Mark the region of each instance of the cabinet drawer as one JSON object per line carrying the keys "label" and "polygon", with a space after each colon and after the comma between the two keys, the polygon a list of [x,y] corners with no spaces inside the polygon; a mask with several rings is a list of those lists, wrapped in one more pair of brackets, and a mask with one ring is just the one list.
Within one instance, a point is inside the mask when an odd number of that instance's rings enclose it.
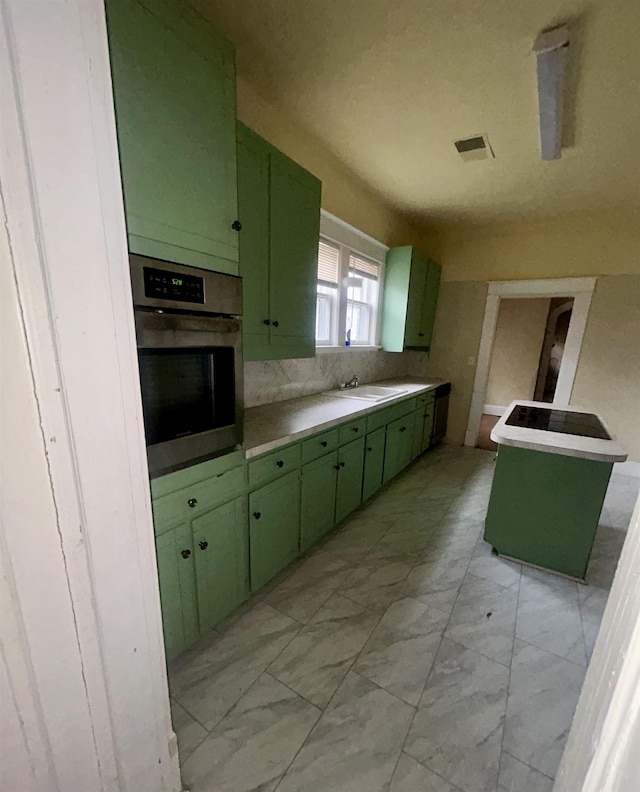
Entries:
{"label": "cabinet drawer", "polygon": [[244,490],[244,467],[237,467],[218,474],[214,477],[199,482],[176,492],[153,500],[152,506],[153,510],[155,535],[159,536],[169,529],[177,518],[190,519],[203,514],[210,509],[241,495]]}
{"label": "cabinet drawer", "polygon": [[301,449],[300,444],[295,444],[278,450],[256,459],[249,462],[249,483],[250,489],[254,489],[275,479],[299,467],[301,455]]}
{"label": "cabinet drawer", "polygon": [[339,430],[336,428],[316,435],[303,441],[302,444],[302,464],[310,462],[335,449],[338,444]]}
{"label": "cabinet drawer", "polygon": [[366,416],[349,422],[340,426],[339,429],[339,444],[342,445],[360,437],[365,435],[366,431],[366,425],[367,421]]}
{"label": "cabinet drawer", "polygon": [[429,404],[433,404],[435,399],[435,391],[430,391],[418,395],[417,400],[418,406],[425,406]]}
{"label": "cabinet drawer", "polygon": [[392,405],[378,411],[367,417],[366,429],[367,433],[371,432],[400,418],[415,409],[416,405],[416,397]]}

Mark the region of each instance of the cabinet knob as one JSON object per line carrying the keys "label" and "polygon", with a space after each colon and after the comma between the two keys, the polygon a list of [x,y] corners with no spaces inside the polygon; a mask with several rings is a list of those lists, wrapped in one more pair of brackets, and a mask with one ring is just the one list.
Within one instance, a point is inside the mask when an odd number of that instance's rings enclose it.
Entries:
{"label": "cabinet knob", "polygon": [[182,559],[187,559],[189,558],[191,554],[191,550],[187,549],[185,549],[181,551],[181,556],[184,558]]}
{"label": "cabinet knob", "polygon": [[421,332],[419,333],[418,334],[419,337],[423,337],[424,335],[425,334]]}
{"label": "cabinet knob", "polygon": [[367,447],[367,451],[370,452],[372,452],[373,448],[371,447]]}
{"label": "cabinet knob", "polygon": [[335,466],[334,464],[334,468],[339,471],[340,469],[340,464],[336,464]]}
{"label": "cabinet knob", "polygon": [[359,427],[352,427],[352,429],[356,434],[359,430]]}
{"label": "cabinet knob", "polygon": [[282,468],[284,465],[284,461],[282,460],[278,460],[276,463],[276,464],[278,468]]}
{"label": "cabinet knob", "polygon": [[328,444],[328,442],[326,441],[321,441],[321,443],[320,443],[323,448],[326,448]]}
{"label": "cabinet knob", "polygon": [[259,512],[254,512],[253,515],[256,520],[259,520],[261,517],[261,513]]}
{"label": "cabinet knob", "polygon": [[240,221],[236,220],[232,223],[231,228],[236,231],[240,231],[242,229],[242,225]]}
{"label": "cabinet knob", "polygon": [[402,432],[406,431],[407,426],[404,426],[400,427],[399,431]]}
{"label": "cabinet knob", "polygon": [[345,463],[344,462],[340,462],[339,465],[340,468],[344,468],[345,467]]}
{"label": "cabinet knob", "polygon": [[279,322],[277,320],[272,322],[272,325],[277,328],[279,326]]}
{"label": "cabinet knob", "polygon": [[198,502],[196,498],[189,498],[187,502],[189,507],[194,508],[196,507]]}
{"label": "cabinet knob", "polygon": [[201,550],[206,550],[208,546],[208,541],[204,540],[199,542],[199,546]]}
{"label": "cabinet knob", "polygon": [[270,320],[268,319],[264,319],[263,322],[264,325],[269,326],[270,324]]}

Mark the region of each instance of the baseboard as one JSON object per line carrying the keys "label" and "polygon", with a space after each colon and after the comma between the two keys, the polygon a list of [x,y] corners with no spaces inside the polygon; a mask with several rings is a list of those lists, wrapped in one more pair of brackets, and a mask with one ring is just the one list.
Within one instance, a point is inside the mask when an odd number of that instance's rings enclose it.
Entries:
{"label": "baseboard", "polygon": [[485,404],[483,408],[483,414],[486,414],[496,416],[502,416],[508,407],[493,405],[489,405]]}
{"label": "baseboard", "polygon": [[640,478],[640,462],[630,461],[625,461],[627,462],[615,463],[613,472],[618,474]]}

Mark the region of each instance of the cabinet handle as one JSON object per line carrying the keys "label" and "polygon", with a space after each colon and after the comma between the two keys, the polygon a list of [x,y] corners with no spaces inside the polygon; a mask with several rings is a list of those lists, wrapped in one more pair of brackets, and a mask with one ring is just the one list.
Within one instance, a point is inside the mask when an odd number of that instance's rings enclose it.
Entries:
{"label": "cabinet handle", "polygon": [[419,337],[423,337],[424,335],[425,334],[421,332],[418,335]]}
{"label": "cabinet handle", "polygon": [[261,513],[259,512],[254,512],[253,515],[256,520],[259,520],[261,517]]}
{"label": "cabinet handle", "polygon": [[282,460],[278,460],[276,463],[276,464],[278,468],[282,468],[284,464],[284,461]]}
{"label": "cabinet handle", "polygon": [[196,498],[189,498],[187,502],[189,507],[194,508],[196,507],[198,502]]}
{"label": "cabinet handle", "polygon": [[404,426],[400,427],[399,431],[402,432],[406,431],[407,426]]}
{"label": "cabinet handle", "polygon": [[199,546],[201,550],[206,550],[208,546],[208,541],[204,540],[206,541],[201,541],[199,542]]}
{"label": "cabinet handle", "polygon": [[277,328],[279,326],[279,322],[276,320],[277,321],[272,321],[272,325]]}
{"label": "cabinet handle", "polygon": [[328,444],[328,442],[326,441],[321,441],[321,443],[320,443],[323,448],[326,448]]}
{"label": "cabinet handle", "polygon": [[182,559],[187,559],[190,557],[191,553],[192,552],[188,549],[185,549],[181,551],[181,556],[184,558]]}
{"label": "cabinet handle", "polygon": [[264,319],[263,322],[264,325],[269,326],[270,324],[270,320],[268,319]]}
{"label": "cabinet handle", "polygon": [[240,221],[236,220],[232,223],[231,228],[236,231],[240,231],[242,229],[242,225]]}

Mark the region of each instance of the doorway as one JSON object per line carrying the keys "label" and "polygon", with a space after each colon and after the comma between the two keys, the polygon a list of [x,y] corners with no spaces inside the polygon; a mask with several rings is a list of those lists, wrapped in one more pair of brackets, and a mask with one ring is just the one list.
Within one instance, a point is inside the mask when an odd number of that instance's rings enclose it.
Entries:
{"label": "doorway", "polygon": [[588,313],[596,278],[570,278],[566,279],[496,282],[489,285],[465,444],[494,449],[489,436],[493,427],[511,401],[515,399],[545,401],[556,404],[569,404]]}

